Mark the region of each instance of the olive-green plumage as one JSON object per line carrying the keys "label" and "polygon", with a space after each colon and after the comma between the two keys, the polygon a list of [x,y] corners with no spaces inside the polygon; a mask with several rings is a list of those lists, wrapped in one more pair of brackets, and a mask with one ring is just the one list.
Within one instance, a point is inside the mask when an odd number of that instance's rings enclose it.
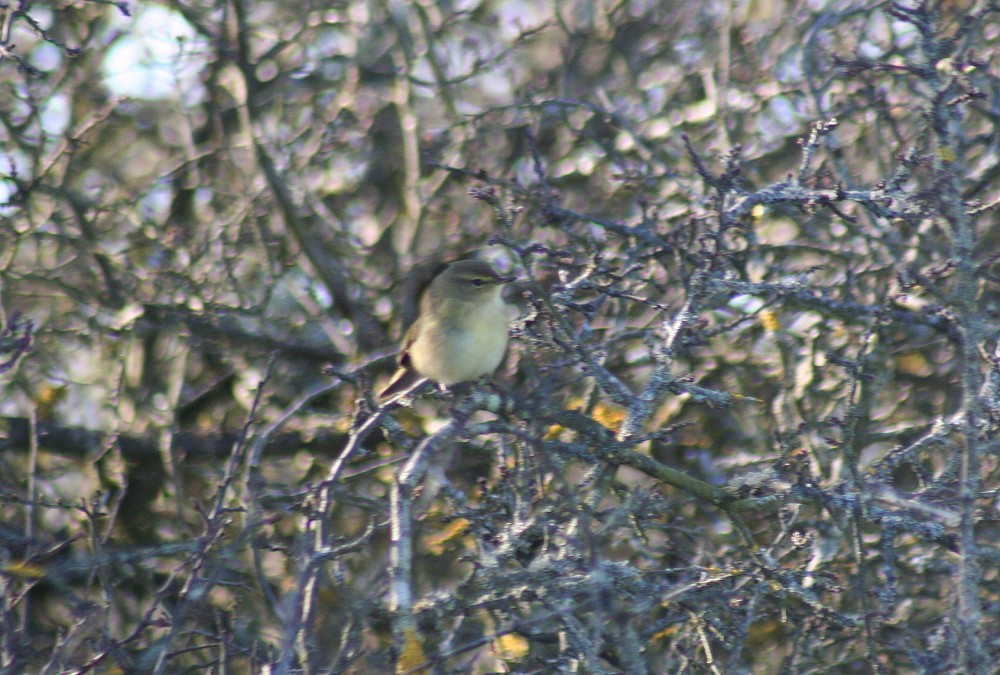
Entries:
{"label": "olive-green plumage", "polygon": [[502,286],[514,278],[501,276],[489,263],[478,260],[462,260],[451,264],[432,281],[421,299],[419,316],[406,333],[398,359],[398,370],[379,395],[383,398],[409,388],[419,375],[446,386],[470,380],[492,373],[500,364],[506,351],[511,310],[501,296]]}

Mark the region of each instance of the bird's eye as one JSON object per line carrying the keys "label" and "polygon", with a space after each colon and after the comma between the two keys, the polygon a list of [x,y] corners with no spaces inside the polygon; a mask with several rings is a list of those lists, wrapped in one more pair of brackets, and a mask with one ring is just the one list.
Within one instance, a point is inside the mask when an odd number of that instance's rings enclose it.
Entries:
{"label": "bird's eye", "polygon": [[476,278],[471,281],[472,284],[477,287],[481,287],[484,285],[484,281],[482,279]]}

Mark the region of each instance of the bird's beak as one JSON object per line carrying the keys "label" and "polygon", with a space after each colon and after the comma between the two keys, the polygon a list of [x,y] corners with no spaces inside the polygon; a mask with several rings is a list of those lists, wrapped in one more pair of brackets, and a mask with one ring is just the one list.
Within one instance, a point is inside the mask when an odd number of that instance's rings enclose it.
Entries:
{"label": "bird's beak", "polygon": [[496,284],[500,285],[509,283],[515,280],[517,278],[514,276],[507,276],[505,277],[498,277],[495,282]]}

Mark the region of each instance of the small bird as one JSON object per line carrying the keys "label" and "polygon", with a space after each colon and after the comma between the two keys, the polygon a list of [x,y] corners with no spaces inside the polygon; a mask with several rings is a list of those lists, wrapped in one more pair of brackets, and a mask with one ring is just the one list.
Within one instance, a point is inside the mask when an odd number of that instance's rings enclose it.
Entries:
{"label": "small bird", "polygon": [[398,369],[379,395],[382,399],[409,388],[420,375],[445,386],[474,379],[491,373],[498,367],[506,352],[510,319],[510,309],[501,296],[502,285],[513,281],[514,277],[501,276],[489,263],[479,260],[460,260],[449,265],[430,284],[421,299],[419,316],[406,332],[398,359]]}

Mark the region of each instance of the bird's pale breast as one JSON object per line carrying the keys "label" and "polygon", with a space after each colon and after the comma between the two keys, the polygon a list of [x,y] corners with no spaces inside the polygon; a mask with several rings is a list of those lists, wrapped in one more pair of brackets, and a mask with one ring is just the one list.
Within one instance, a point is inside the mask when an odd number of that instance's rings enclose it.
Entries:
{"label": "bird's pale breast", "polygon": [[449,385],[474,379],[493,372],[498,367],[504,356],[508,339],[509,309],[497,293],[497,297],[479,302],[461,301],[463,306],[457,316],[458,320],[449,323],[433,322],[423,327],[420,334],[410,348],[410,356],[417,371],[440,384]]}

